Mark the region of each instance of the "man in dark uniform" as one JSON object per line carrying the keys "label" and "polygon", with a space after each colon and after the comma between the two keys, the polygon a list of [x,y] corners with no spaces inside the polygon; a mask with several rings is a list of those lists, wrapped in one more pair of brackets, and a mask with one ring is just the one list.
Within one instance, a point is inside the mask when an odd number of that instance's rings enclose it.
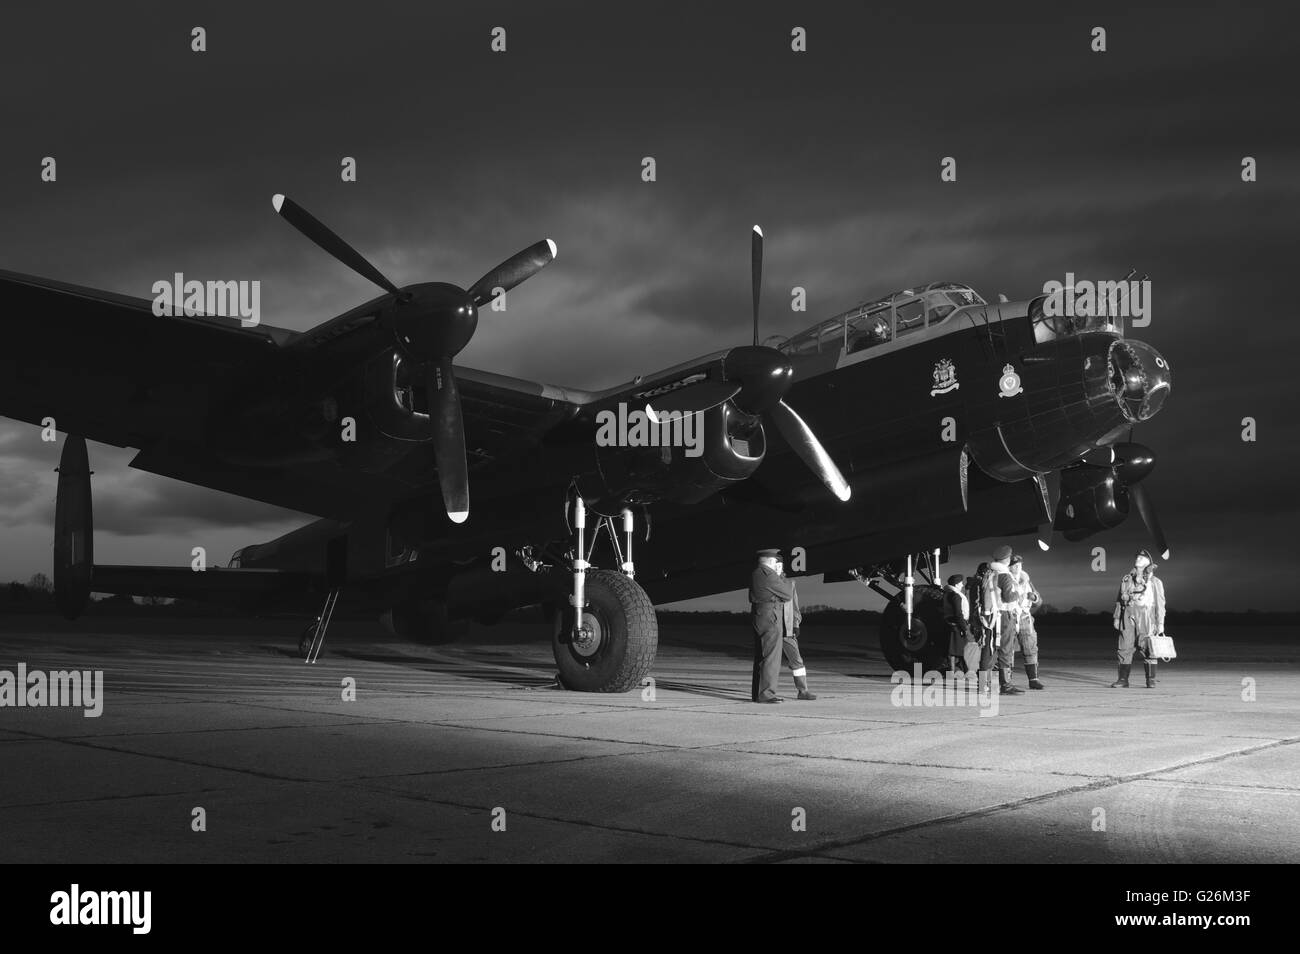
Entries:
{"label": "man in dark uniform", "polygon": [[959,672],[959,665],[964,665],[966,673],[977,671],[980,653],[978,638],[972,634],[969,621],[971,607],[964,585],[965,579],[961,573],[949,576],[943,592],[943,616],[949,628],[949,672]]}
{"label": "man in dark uniform", "polygon": [[751,698],[756,703],[779,703],[783,700],[777,693],[785,630],[785,605],[794,599],[794,591],[791,582],[783,577],[778,570],[780,551],[775,549],[758,550],[758,564],[752,575],[749,595],[754,633],[754,657]]}

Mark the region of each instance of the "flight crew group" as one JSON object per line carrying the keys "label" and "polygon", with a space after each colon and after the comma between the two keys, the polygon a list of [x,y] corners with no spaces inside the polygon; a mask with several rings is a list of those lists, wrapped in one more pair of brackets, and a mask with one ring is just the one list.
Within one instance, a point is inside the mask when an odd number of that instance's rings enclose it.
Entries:
{"label": "flight crew group", "polygon": [[[1023,559],[1006,545],[995,550],[992,562],[981,564],[971,578],[956,574],[949,577],[943,593],[943,616],[948,626],[950,671],[978,672],[979,691],[991,694],[991,674],[996,662],[1000,694],[1021,694],[1013,681],[1015,654],[1021,651],[1030,690],[1045,689],[1038,675],[1038,643],[1033,614],[1042,601],[1023,565]],[[749,594],[755,638],[751,698],[756,703],[782,703],[777,691],[783,652],[793,674],[799,700],[817,699],[808,689],[807,674],[798,643],[801,616],[794,581],[785,577],[779,549],[758,550],[758,564],[752,575]],[[1118,634],[1119,677],[1110,687],[1127,689],[1134,651],[1142,652],[1147,688],[1155,688],[1156,659],[1151,652],[1150,637],[1164,634],[1165,607],[1164,588],[1148,550],[1137,552],[1133,568],[1122,578],[1113,613],[1113,625]]]}
{"label": "flight crew group", "polygon": [[1038,676],[1038,647],[1033,614],[1042,601],[1023,565],[1023,558],[1013,553],[1010,547],[1002,546],[995,551],[991,562],[981,564],[969,579],[957,573],[948,578],[943,601],[944,618],[949,628],[949,670],[956,671],[963,666],[967,672],[978,672],[979,690],[991,693],[992,669],[997,666],[1000,694],[1018,694],[1022,692],[1013,682],[1016,649],[1022,652],[1029,689],[1040,690],[1046,688]]}

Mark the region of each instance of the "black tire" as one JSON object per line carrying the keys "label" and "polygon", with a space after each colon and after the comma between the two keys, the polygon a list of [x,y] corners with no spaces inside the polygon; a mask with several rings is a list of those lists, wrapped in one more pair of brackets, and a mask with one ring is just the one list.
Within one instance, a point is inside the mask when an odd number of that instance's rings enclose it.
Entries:
{"label": "black tire", "polygon": [[298,647],[299,657],[305,660],[308,656],[310,649],[316,630],[317,623],[314,621],[308,624],[300,636]]}
{"label": "black tire", "polygon": [[573,633],[573,607],[567,606],[555,614],[552,642],[561,682],[568,689],[587,692],[626,692],[638,687],[653,665],[657,648],[657,619],[653,605],[642,588],[632,580],[617,571],[599,569],[588,571],[585,585],[586,607],[584,616],[589,636],[585,643],[574,642]]}
{"label": "black tire", "polygon": [[921,663],[923,671],[944,671],[948,664],[949,635],[942,609],[942,591],[936,587],[926,585],[914,587],[912,630],[909,636],[906,631],[906,619],[901,598],[897,598],[888,604],[882,615],[880,634],[880,648],[891,669],[911,672],[915,663]]}
{"label": "black tire", "polygon": [[382,614],[380,620],[388,631],[399,637],[423,644],[438,645],[454,642],[462,633],[463,627],[449,621],[446,605],[438,601],[422,600],[398,604]]}

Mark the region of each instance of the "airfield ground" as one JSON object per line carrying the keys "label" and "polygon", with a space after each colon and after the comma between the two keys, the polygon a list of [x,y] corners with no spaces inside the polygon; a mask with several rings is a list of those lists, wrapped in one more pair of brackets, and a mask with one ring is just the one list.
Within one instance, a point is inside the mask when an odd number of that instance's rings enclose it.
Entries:
{"label": "airfield ground", "polygon": [[[874,635],[839,626],[803,635],[816,701],[757,707],[748,701],[749,651],[743,627],[665,627],[651,694],[585,695],[556,689],[549,647],[534,628],[515,624],[471,631],[465,643],[432,648],[399,643],[358,622],[337,625],[314,668],[296,658],[297,624],[152,620],[126,632],[104,632],[89,618],[72,630],[12,617],[0,622],[0,668],[104,670],[104,713],[85,719],[80,709],[0,708],[0,862],[305,861],[446,861],[1293,862],[1300,861],[1300,645],[1279,627],[1181,635],[1181,660],[1162,667],[1157,689],[1115,690],[1110,634],[1074,629],[1042,633],[1044,691],[1001,699],[997,716],[981,717],[976,707],[898,707]],[[195,808],[204,809],[206,831],[191,830]],[[348,678],[356,680],[356,701],[342,699]]]}

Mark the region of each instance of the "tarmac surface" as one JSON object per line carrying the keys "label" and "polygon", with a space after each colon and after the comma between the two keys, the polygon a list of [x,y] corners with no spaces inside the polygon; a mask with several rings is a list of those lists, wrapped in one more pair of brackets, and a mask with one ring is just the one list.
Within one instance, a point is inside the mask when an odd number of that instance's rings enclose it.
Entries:
{"label": "tarmac surface", "polygon": [[[901,705],[872,634],[837,626],[803,640],[816,700],[760,707],[749,702],[748,638],[741,627],[664,629],[651,689],[620,695],[578,694],[556,688],[549,644],[518,623],[471,631],[468,642],[431,648],[384,640],[360,623],[334,627],[317,666],[296,656],[297,623],[220,623],[227,631],[185,636],[186,620],[151,620],[127,632],[41,631],[11,618],[0,633],[0,670],[104,670],[103,715],[87,719],[80,708],[0,707],[0,862],[327,862],[331,861],[548,862],[1300,862],[1300,653],[1293,633],[1265,629],[1183,636],[1178,661],[1162,666],[1157,688],[1109,689],[1115,674],[1110,634],[1075,630],[1042,633],[1044,691],[1000,699],[996,716],[976,706]],[[344,700],[346,679],[355,680],[355,700]],[[192,830],[201,807],[207,830]]]}

